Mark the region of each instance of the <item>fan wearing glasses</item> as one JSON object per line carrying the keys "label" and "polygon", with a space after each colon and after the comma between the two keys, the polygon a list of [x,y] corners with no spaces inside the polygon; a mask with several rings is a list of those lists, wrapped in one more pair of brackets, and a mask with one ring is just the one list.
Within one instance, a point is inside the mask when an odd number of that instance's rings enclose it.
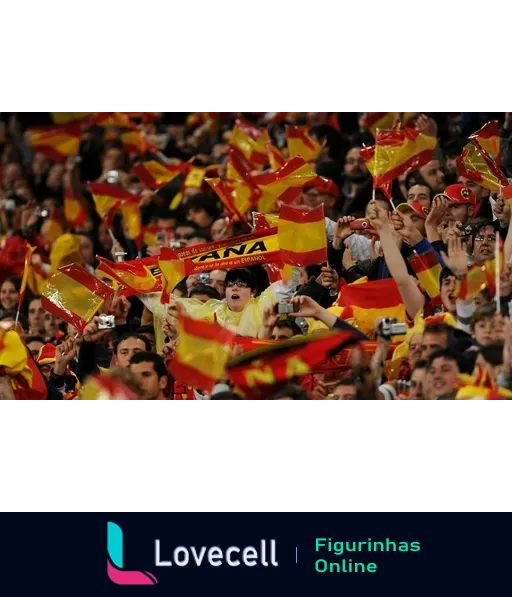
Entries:
{"label": "fan wearing glasses", "polygon": [[491,222],[485,222],[476,226],[473,230],[472,243],[473,259],[476,264],[481,265],[486,261],[494,258],[496,245],[496,232]]}

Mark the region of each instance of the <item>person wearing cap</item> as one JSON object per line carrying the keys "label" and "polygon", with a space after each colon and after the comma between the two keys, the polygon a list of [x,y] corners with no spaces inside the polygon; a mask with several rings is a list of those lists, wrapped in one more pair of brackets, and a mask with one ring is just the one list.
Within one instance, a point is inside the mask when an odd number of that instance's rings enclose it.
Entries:
{"label": "person wearing cap", "polygon": [[69,365],[75,356],[76,352],[76,341],[69,339],[58,346],[48,343],[41,347],[36,361],[41,371],[48,381],[49,386],[57,391],[62,395],[63,399],[71,399],[75,398],[81,387],[77,377],[71,370]]}
{"label": "person wearing cap", "polygon": [[333,207],[339,196],[339,187],[330,179],[322,177],[318,177],[305,184],[299,202],[300,206],[306,209],[313,209],[318,207],[323,204],[325,215],[331,218]]}
{"label": "person wearing cap", "polygon": [[418,202],[410,202],[399,204],[396,208],[397,211],[402,214],[407,214],[410,218],[415,228],[420,232],[423,237],[426,237],[425,221],[429,213],[429,209]]}
{"label": "person wearing cap", "polygon": [[459,222],[465,226],[473,216],[475,209],[476,201],[476,197],[474,192],[463,184],[459,183],[447,186],[444,192],[437,194],[434,199],[440,197],[447,200],[447,208],[446,212],[449,218],[454,221]]}

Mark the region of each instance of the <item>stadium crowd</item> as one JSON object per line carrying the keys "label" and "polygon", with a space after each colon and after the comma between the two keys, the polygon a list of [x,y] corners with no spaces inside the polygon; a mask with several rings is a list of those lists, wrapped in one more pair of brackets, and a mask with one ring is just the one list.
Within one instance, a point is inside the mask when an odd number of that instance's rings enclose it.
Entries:
{"label": "stadium crowd", "polygon": [[[512,248],[508,180],[512,178],[512,113],[189,113],[126,113],[120,114],[0,113],[0,396],[5,399],[26,398],[71,399],[94,397],[153,399],[400,399],[512,398],[512,326],[508,310],[512,296]],[[166,250],[179,251],[203,245],[210,256],[217,248],[241,245],[232,239],[274,229],[284,203],[298,210],[304,222],[299,243],[307,243],[309,214],[321,209],[327,259],[286,269],[278,259],[223,267],[221,254],[217,268],[182,275],[162,302],[165,284],[155,292],[130,292],[99,264],[144,264],[155,280],[166,273],[159,261]],[[376,145],[377,130],[413,131],[433,147],[426,160],[414,163],[384,185],[376,185],[368,149]],[[49,279],[72,264],[114,291],[77,324],[73,295],[60,311],[50,308]],[[258,189],[258,180],[281,170],[297,155],[315,175],[295,178],[290,202],[281,194],[268,210],[256,200],[240,213],[241,188]],[[488,162],[463,162],[473,134],[495,122],[495,135],[482,134],[485,157],[491,157],[493,178],[487,175]],[[214,328],[197,328],[185,342],[183,316],[224,328],[232,335],[208,337]],[[215,380],[207,390],[197,382],[188,383],[186,372],[195,366]],[[238,373],[252,368],[275,373],[241,385]],[[138,198],[134,213],[114,201],[121,193]],[[111,186],[114,208],[104,211],[97,195],[106,196]],[[304,155],[294,146],[292,131],[301,130]],[[290,358],[299,354],[307,369],[289,367]],[[20,342],[27,348],[18,363],[11,362]],[[39,371],[45,385],[32,394]],[[187,367],[173,369],[173,361],[185,358]],[[210,370],[201,370],[204,354],[211,360]],[[219,345],[210,355],[208,345]]]}

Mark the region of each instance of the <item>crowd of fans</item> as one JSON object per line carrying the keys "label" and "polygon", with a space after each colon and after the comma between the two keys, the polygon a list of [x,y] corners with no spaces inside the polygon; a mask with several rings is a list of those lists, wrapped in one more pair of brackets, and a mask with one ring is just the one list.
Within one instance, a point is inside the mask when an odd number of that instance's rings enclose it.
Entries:
{"label": "crowd of fans", "polygon": [[[306,209],[325,206],[328,262],[300,269],[294,283],[270,282],[264,266],[212,271],[186,277],[174,290],[169,307],[156,306],[159,297],[116,295],[106,308],[115,319],[114,329],[101,329],[99,314],[80,333],[70,324],[45,311],[30,286],[17,315],[27,242],[36,249],[32,262],[48,273],[56,240],[53,225],[60,213],[61,234],[71,233],[77,243],[80,264],[94,274],[98,255],[112,260],[122,252],[126,261],[158,254],[162,246],[189,246],[226,239],[251,231],[241,222],[235,222],[208,183],[186,188],[182,174],[158,190],[146,188],[132,167],[148,158],[127,152],[117,129],[91,125],[82,131],[78,155],[58,162],[32,149],[25,133],[32,127],[52,124],[47,114],[0,113],[0,324],[14,326],[47,380],[49,399],[76,398],[89,375],[109,371],[143,399],[240,399],[229,379],[220,379],[210,394],[177,382],[168,371],[177,342],[176,306],[193,298],[194,315],[231,327],[241,336],[282,341],[311,332],[311,321],[328,328],[359,330],[362,340],[374,340],[373,354],[353,349],[348,363],[335,371],[315,374],[308,388],[297,378],[269,395],[273,399],[454,399],[461,375],[486,375],[492,387],[512,389],[512,324],[508,315],[512,294],[512,271],[505,241],[505,265],[494,293],[486,287],[468,302],[459,298],[455,289],[473,264],[483,264],[494,257],[497,243],[507,240],[511,211],[503,196],[457,174],[456,162],[470,134],[492,119],[500,123],[501,166],[505,176],[512,178],[512,114],[454,113],[417,114],[410,120],[417,129],[438,139],[433,160],[397,178],[392,185],[393,204],[379,191],[373,193],[372,180],[360,150],[374,143],[372,132],[365,126],[364,113],[290,113],[278,120],[270,114],[198,114],[162,113],[132,117],[162,161],[175,166],[191,159],[200,167],[217,165],[220,178],[225,177],[231,131],[238,116],[268,131],[272,142],[287,158],[285,124],[308,124],[310,135],[324,145],[313,165],[320,178],[303,188],[295,204]],[[370,282],[391,277],[396,281],[406,311],[405,332],[400,335],[400,375],[390,375],[386,366],[395,337],[383,330],[383,322],[377,318],[374,330],[361,330],[356,319],[340,318],[332,307],[344,285],[366,279]],[[141,197],[140,212],[144,228],[157,231],[155,240],[139,249],[129,237],[122,216],[117,215],[110,229],[97,213],[86,183],[111,182]],[[431,301],[406,261],[412,250],[432,246],[441,263],[440,302]],[[74,188],[89,204],[87,219],[70,231],[62,214],[65,188]],[[285,318],[273,306],[284,299],[295,307]],[[356,228],[354,223],[365,220],[367,228]]]}

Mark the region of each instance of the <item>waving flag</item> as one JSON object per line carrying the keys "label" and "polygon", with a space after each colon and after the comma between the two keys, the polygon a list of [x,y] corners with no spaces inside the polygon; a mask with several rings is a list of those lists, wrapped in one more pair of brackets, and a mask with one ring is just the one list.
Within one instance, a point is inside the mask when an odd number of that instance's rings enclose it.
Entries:
{"label": "waving flag", "polygon": [[95,114],[91,119],[91,123],[106,128],[123,128],[133,130],[137,129],[126,113],[114,112],[101,112]]}
{"label": "waving flag", "polygon": [[81,332],[113,292],[111,288],[103,282],[89,273],[83,268],[74,264],[70,264],[60,268],[57,272],[50,277],[44,289],[41,301],[43,308],[57,317],[69,323]]}
{"label": "waving flag", "polygon": [[440,294],[440,275],[442,267],[434,250],[432,249],[422,254],[415,252],[412,256],[408,257],[408,262],[415,273],[421,285],[431,299],[439,298]]}
{"label": "waving flag", "polygon": [[270,165],[272,171],[275,171],[284,166],[286,160],[284,158],[279,150],[273,145],[270,142],[267,146],[267,153]]}
{"label": "waving flag", "polygon": [[501,160],[499,138],[499,127],[497,122],[493,121],[486,124],[478,131],[469,136],[470,142],[464,148],[462,154],[456,160],[457,173],[462,176],[492,191],[499,191],[501,187],[508,185],[508,181],[501,170]]}
{"label": "waving flag", "polygon": [[34,151],[41,153],[54,160],[62,162],[71,156],[77,155],[79,150],[81,133],[81,127],[76,125],[70,125],[63,127],[58,127],[47,129],[29,129],[27,132],[27,138],[29,143]]}
{"label": "waving flag", "polygon": [[143,183],[147,187],[151,189],[159,188],[167,184],[176,178],[180,174],[186,171],[190,166],[189,162],[175,166],[166,165],[154,160],[150,160],[134,166],[132,169]]}
{"label": "waving flag", "polygon": [[199,389],[210,392],[219,378],[223,375],[226,364],[230,355],[230,346],[236,334],[219,324],[194,319],[181,312],[178,317],[178,329],[179,333],[175,355],[170,366],[170,370],[175,379]]}
{"label": "waving flag", "polygon": [[468,301],[475,297],[478,293],[485,289],[490,289],[493,294],[495,290],[494,275],[484,266],[475,265],[471,267],[466,275],[462,280],[457,282],[455,294],[462,300]]}
{"label": "waving flag", "polygon": [[405,127],[409,122],[414,113],[401,113],[393,112],[391,113],[367,113],[364,118],[363,121],[364,126],[372,132],[375,137],[377,129],[392,129],[400,118]]}
{"label": "waving flag", "polygon": [[268,160],[266,149],[268,143],[270,143],[270,138],[267,129],[259,129],[247,123],[241,119],[237,119],[229,143],[230,145],[238,148],[249,162],[254,165],[267,166]]}
{"label": "waving flag", "polygon": [[19,294],[18,313],[20,312],[24,299],[27,286],[28,279],[32,261],[32,255],[36,248],[37,247],[33,247],[27,243],[26,250],[24,266],[23,274],[21,282]]}
{"label": "waving flag", "polygon": [[286,130],[287,144],[290,157],[301,156],[306,162],[314,162],[324,147],[314,139],[308,135],[308,126],[295,126],[287,125]]}
{"label": "waving flag", "polygon": [[71,187],[67,185],[64,189],[64,216],[67,223],[70,228],[73,229],[82,225],[86,220],[88,213],[88,208],[85,202],[75,190]]}
{"label": "waving flag", "polygon": [[374,188],[379,188],[388,183],[402,174],[418,168],[432,160],[435,147],[437,142],[436,138],[422,134],[414,129],[407,128],[403,130],[377,130],[375,146],[363,148],[361,154],[374,180]]}
{"label": "waving flag", "polygon": [[161,282],[153,274],[149,268],[140,260],[121,262],[112,262],[98,255],[99,266],[96,271],[113,280],[118,282],[120,285],[125,286],[139,293],[146,293],[157,292],[161,290]]}
{"label": "waving flag", "polygon": [[140,398],[127,386],[121,380],[105,375],[96,375],[88,378],[77,397],[80,400],[136,400]]}
{"label": "waving flag", "polygon": [[52,112],[50,115],[54,123],[59,125],[63,124],[66,125],[71,123],[82,122],[88,122],[90,117],[94,113],[88,112],[76,112],[58,113]]}
{"label": "waving flag", "polygon": [[136,130],[131,130],[133,131],[126,132],[121,135],[121,141],[125,150],[130,154],[135,154],[140,155],[144,154],[148,152],[154,151],[154,147],[150,146],[145,137],[142,133]]}
{"label": "waving flag", "polygon": [[292,207],[284,204],[280,211],[278,226],[278,236],[282,262],[292,265],[303,267],[309,265],[322,263],[327,261],[327,239],[325,229],[325,221],[323,205],[309,211]]}
{"label": "waving flag", "polygon": [[139,206],[140,201],[139,197],[134,197],[132,194],[131,198],[126,200],[121,203],[121,212],[126,231],[127,236],[135,243],[139,250],[141,249],[143,242],[143,230]]}
{"label": "waving flag", "polygon": [[241,393],[245,394],[245,398],[252,399],[263,398],[276,391],[276,386],[294,378],[311,374],[316,366],[329,360],[331,356],[340,352],[344,349],[359,342],[359,337],[356,333],[349,331],[325,331],[303,336],[296,336],[288,340],[263,346],[245,353],[230,360],[226,368],[230,378]]}
{"label": "waving flag", "polygon": [[127,201],[133,201],[134,195],[115,185],[104,183],[89,183],[88,188],[93,197],[98,215],[106,222],[108,227],[110,227],[114,217],[121,204]]}

